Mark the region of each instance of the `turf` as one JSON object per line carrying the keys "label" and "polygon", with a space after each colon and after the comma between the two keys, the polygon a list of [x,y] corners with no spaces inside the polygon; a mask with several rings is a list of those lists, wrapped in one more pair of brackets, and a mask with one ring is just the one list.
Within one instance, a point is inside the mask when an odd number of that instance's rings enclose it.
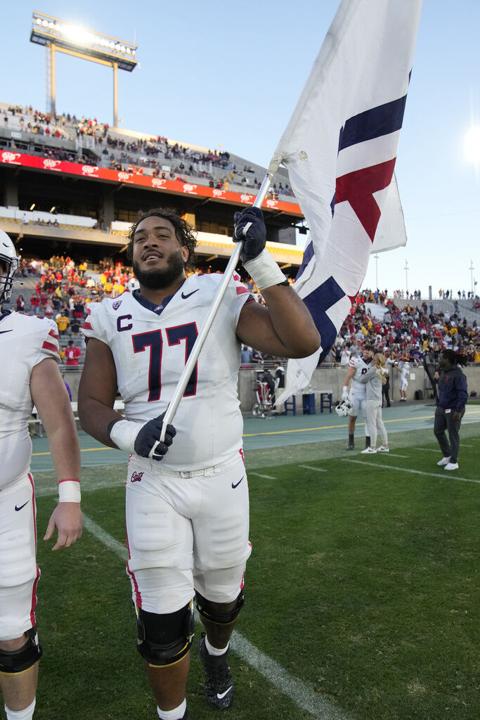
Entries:
{"label": "turf", "polygon": [[[291,448],[276,450],[276,462],[267,467],[264,452],[246,461],[274,479],[251,476],[251,536],[254,548],[247,575],[247,600],[238,629],[258,648],[357,720],[476,720],[480,694],[480,581],[477,558],[480,539],[480,484],[459,481],[437,469],[433,443],[417,450],[423,437],[417,434],[394,450],[403,457],[349,455],[338,447],[333,458],[317,457],[313,451],[300,458],[298,446],[293,460],[327,470],[321,473],[293,465]],[[39,621],[45,651],[36,720],[154,719],[155,712],[136,652],[134,620],[122,561],[86,531],[81,543],[67,551],[52,554],[40,541],[39,558],[43,573],[40,590]],[[293,720],[311,717],[243,661],[231,655],[238,688],[235,705],[228,715],[233,720],[279,718]],[[125,466],[84,469],[89,485],[112,482],[112,486],[84,493],[84,511],[119,542],[124,538],[123,491],[117,484]],[[198,663],[194,655],[188,698],[194,720],[219,717],[204,704]],[[480,442],[470,426],[468,448],[462,449],[460,477],[479,481]],[[39,528],[44,527],[53,504],[52,497],[39,497]],[[441,474],[441,477],[405,473],[391,466]],[[40,476],[40,487],[52,480],[47,474]]]}

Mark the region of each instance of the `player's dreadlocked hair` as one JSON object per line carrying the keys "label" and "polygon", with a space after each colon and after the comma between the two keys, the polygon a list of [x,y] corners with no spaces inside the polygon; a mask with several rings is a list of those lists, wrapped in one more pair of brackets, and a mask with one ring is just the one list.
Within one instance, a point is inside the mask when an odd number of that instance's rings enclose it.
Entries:
{"label": "player's dreadlocked hair", "polygon": [[188,248],[189,256],[185,266],[188,268],[194,268],[196,239],[192,228],[184,219],[180,217],[176,211],[169,208],[154,208],[144,212],[140,212],[137,220],[132,226],[128,234],[129,242],[127,249],[127,257],[129,262],[132,263],[133,253],[133,240],[135,232],[140,222],[146,218],[154,216],[168,220],[174,226],[176,236],[180,244]]}

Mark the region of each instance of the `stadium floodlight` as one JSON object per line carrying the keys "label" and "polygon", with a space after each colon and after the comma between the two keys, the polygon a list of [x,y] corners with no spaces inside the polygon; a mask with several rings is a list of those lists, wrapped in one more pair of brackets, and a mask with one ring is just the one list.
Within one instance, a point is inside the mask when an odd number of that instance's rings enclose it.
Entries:
{"label": "stadium floodlight", "polygon": [[44,46],[49,50],[49,110],[52,115],[56,114],[56,101],[55,56],[58,51],[82,59],[108,66],[113,69],[113,124],[115,128],[118,124],[118,82],[117,73],[119,69],[131,72],[137,65],[137,46],[131,42],[107,35],[34,10],[32,17],[32,24],[30,38],[31,42]]}

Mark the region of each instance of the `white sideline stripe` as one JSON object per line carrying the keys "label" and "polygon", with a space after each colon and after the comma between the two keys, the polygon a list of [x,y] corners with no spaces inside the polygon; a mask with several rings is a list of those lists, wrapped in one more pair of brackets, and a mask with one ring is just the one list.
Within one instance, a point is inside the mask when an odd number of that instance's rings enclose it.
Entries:
{"label": "white sideline stripe", "polygon": [[329,701],[316,693],[310,686],[290,674],[278,663],[260,651],[236,630],[232,636],[231,644],[234,651],[239,656],[281,692],[292,700],[302,709],[319,720],[347,720],[348,716]]}
{"label": "white sideline stripe", "polygon": [[437,477],[446,480],[453,480],[476,484],[480,484],[480,480],[465,478],[459,476],[449,471],[446,471],[442,473],[429,472],[391,465],[365,461],[342,458],[342,462],[347,462],[391,470],[395,470],[412,474],[429,477]]}
{"label": "white sideline stripe", "polygon": [[327,469],[317,467],[306,465],[299,465],[300,468],[305,468],[303,469],[311,470],[322,473],[327,472]]}
{"label": "white sideline stripe", "polygon": [[266,479],[275,479],[275,477],[270,475],[260,473],[251,471],[247,472],[248,473],[246,474],[255,476]]}
{"label": "white sideline stripe", "polygon": [[376,454],[383,455],[390,457],[407,458],[408,456],[402,454],[392,453],[393,452],[385,453],[379,452]]}
{"label": "white sideline stripe", "polygon": [[[253,668],[276,688],[290,699],[300,708],[319,720],[349,720],[349,716],[339,709],[329,701],[314,691],[312,687],[289,673],[282,666],[259,650],[236,630],[232,635],[231,644],[232,648],[236,654]],[[126,562],[128,556],[127,549],[87,515],[84,515],[84,526],[93,536],[121,559]]]}
{"label": "white sideline stripe", "polygon": [[128,549],[114,538],[88,516],[84,514],[84,527],[98,540],[110,550],[118,556],[121,560],[126,561],[128,558]]}

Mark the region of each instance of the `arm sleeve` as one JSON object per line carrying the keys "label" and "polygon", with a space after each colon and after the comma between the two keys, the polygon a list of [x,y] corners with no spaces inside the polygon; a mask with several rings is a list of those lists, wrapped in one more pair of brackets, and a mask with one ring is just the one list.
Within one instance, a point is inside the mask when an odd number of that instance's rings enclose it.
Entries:
{"label": "arm sleeve", "polygon": [[108,344],[110,340],[105,315],[105,305],[101,302],[97,302],[91,303],[86,307],[86,318],[81,329],[81,331],[86,340],[90,338],[94,338]]}
{"label": "arm sleeve", "polygon": [[54,358],[59,364],[60,360],[60,351],[58,330],[55,321],[45,318],[38,321],[38,337],[33,358],[32,367],[38,364],[46,358]]}

